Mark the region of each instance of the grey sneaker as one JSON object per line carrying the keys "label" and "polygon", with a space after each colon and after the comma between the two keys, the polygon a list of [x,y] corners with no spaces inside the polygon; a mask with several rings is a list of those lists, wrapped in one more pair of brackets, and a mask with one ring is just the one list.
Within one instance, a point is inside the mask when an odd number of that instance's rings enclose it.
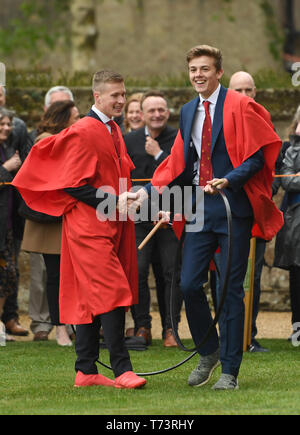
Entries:
{"label": "grey sneaker", "polygon": [[232,375],[222,373],[220,378],[216,384],[212,387],[212,389],[217,390],[235,390],[239,389],[238,382],[236,377]]}
{"label": "grey sneaker", "polygon": [[188,379],[188,385],[193,386],[199,387],[205,385],[210,379],[214,371],[220,364],[219,358],[220,354],[219,355],[219,349],[214,353],[207,356],[201,357],[199,365],[193,370]]}

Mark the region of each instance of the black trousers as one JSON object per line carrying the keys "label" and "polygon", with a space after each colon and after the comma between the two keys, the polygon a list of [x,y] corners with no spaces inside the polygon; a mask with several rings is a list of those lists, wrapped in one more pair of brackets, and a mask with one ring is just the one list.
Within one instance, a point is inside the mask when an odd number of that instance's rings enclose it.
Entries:
{"label": "black trousers", "polygon": [[21,243],[21,241],[17,239],[14,239],[14,245],[15,263],[17,278],[16,284],[14,289],[12,293],[7,297],[3,309],[2,317],[1,319],[4,324],[8,322],[9,320],[14,319],[18,319],[19,317],[18,295],[19,283],[19,270],[18,261]]}
{"label": "black trousers", "polygon": [[[158,297],[160,312],[162,318],[163,332],[167,329],[172,328],[170,308],[170,302],[172,277],[178,241],[171,227],[166,229],[160,229],[141,251],[137,250],[139,282],[139,303],[133,307],[133,313],[136,330],[141,327],[151,328],[150,301],[150,292],[148,283],[149,269],[151,262],[154,267],[154,274],[158,276],[162,276],[162,281],[158,286],[160,293]],[[175,289],[174,302],[175,326],[177,327],[180,320],[180,314],[183,301],[183,297],[181,293],[179,284],[180,274],[178,270],[178,281]],[[135,229],[137,247],[141,243],[154,226],[146,222],[140,224],[136,224]],[[155,264],[155,255],[157,257],[159,264]]]}
{"label": "black trousers", "polygon": [[49,308],[50,319],[52,324],[57,326],[61,325],[59,318],[59,296],[60,274],[60,255],[52,254],[43,254],[43,256],[45,263],[47,275],[46,288],[48,302]]}
{"label": "black trousers", "polygon": [[252,341],[256,337],[257,333],[257,329],[256,322],[258,316],[259,310],[260,299],[261,291],[261,279],[262,271],[264,263],[264,258],[266,247],[266,241],[257,237],[256,242],[255,260],[254,283],[253,305],[252,322]]}
{"label": "black trousers", "polygon": [[123,306],[116,309],[116,310],[97,316],[91,324],[77,325],[76,330],[76,341],[75,346],[77,357],[75,365],[75,370],[80,371],[85,374],[98,374],[96,362],[99,357],[100,326],[102,326],[104,338],[110,354],[110,361],[115,377],[119,376],[127,371],[132,371],[132,367],[129,354],[125,344],[124,334],[125,316],[125,310]]}
{"label": "black trousers", "polygon": [[[300,322],[300,267],[294,266],[290,268],[290,296],[291,302],[292,320],[292,324],[294,324]],[[296,329],[298,328],[293,328]]]}

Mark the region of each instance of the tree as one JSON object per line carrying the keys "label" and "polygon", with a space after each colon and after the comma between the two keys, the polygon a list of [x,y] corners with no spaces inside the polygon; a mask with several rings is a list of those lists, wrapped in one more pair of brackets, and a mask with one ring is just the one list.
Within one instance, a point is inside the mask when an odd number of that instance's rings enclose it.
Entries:
{"label": "tree", "polygon": [[72,0],[70,7],[71,16],[72,16],[71,26],[72,56],[72,68],[74,72],[79,71],[89,71],[90,69],[94,69],[95,63],[95,54],[97,39],[99,33],[97,29],[96,16],[96,0]]}
{"label": "tree", "polygon": [[98,0],[22,0],[19,9],[19,13],[20,17],[11,20],[5,28],[0,29],[0,53],[5,56],[18,53],[27,55],[31,64],[37,64],[44,56],[48,49],[53,50],[60,44],[71,51],[71,63],[73,71],[86,71],[93,67],[94,59],[94,53],[96,46],[98,34],[96,22],[96,4]]}

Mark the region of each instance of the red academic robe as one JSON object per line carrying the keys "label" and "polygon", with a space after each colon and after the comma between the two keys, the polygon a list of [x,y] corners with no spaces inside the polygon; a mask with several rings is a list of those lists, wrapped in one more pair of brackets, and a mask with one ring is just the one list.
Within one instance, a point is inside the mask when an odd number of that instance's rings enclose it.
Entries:
{"label": "red academic robe", "polygon": [[130,221],[99,221],[96,215],[96,210],[64,192],[64,188],[81,186],[87,183],[97,188],[108,190],[105,185],[114,190],[116,195],[120,195],[119,182],[120,178],[124,180],[122,191],[130,190],[130,172],[134,166],[127,153],[120,129],[118,129],[121,146],[121,169],[112,139],[105,125],[91,117],[85,117],[59,134],[42,140],[34,146],[14,180],[14,185],[20,192],[26,203],[35,210],[56,216],[63,215],[61,258],[60,297],[60,322],[68,324],[90,324],[95,316],[111,311],[121,306],[128,307],[138,302],[138,279],[134,223]]}
{"label": "red academic robe", "polygon": [[[237,92],[228,89],[223,110],[223,127],[226,146],[229,157],[234,168],[240,165],[260,149],[264,151],[265,164],[263,169],[256,174],[243,186],[253,209],[254,217],[254,225],[252,231],[252,236],[270,240],[274,237],[283,225],[283,216],[271,199],[273,175],[276,160],[281,148],[281,141],[274,130],[269,113],[252,99],[246,98]],[[184,152],[184,142],[179,130],[170,155],[157,169],[153,176],[152,183],[160,191],[182,173],[185,169]],[[183,229],[183,224],[175,221],[173,225],[175,233],[179,237]]]}

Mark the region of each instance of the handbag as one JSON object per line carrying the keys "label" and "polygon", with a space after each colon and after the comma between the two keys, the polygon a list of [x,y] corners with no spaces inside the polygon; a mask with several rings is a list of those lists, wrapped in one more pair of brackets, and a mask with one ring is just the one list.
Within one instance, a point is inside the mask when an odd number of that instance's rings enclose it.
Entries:
{"label": "handbag", "polygon": [[18,211],[19,215],[26,219],[39,223],[55,223],[62,222],[62,216],[54,216],[50,215],[40,212],[38,212],[32,209],[27,205],[23,199],[22,198]]}

